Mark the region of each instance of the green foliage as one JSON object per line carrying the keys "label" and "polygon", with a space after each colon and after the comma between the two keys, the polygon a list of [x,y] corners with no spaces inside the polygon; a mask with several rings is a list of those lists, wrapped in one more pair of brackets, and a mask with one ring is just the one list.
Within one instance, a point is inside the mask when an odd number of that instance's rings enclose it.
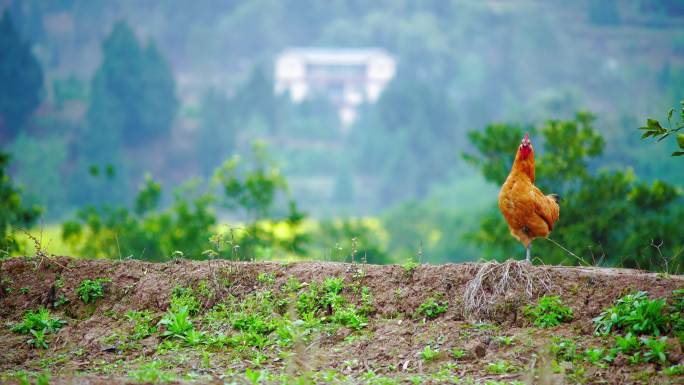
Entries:
{"label": "green foliage", "polygon": [[503,374],[517,371],[515,370],[517,369],[508,362],[504,360],[501,360],[494,363],[487,363],[487,371],[492,374]]}
{"label": "green foliage", "polygon": [[426,345],[424,349],[420,352],[420,357],[427,362],[428,362],[435,360],[438,356],[440,351],[433,349],[430,345]]}
{"label": "green foliage", "polygon": [[165,328],[161,335],[163,337],[170,337],[185,340],[188,333],[194,329],[192,322],[190,319],[190,313],[188,307],[178,307],[174,308],[170,308],[158,324]]}
{"label": "green foliage", "polygon": [[126,319],[133,325],[129,338],[134,341],[140,340],[145,338],[151,335],[157,331],[157,328],[152,324],[153,316],[149,310],[139,311],[134,311],[130,310],[125,315]]}
{"label": "green foliage", "polygon": [[436,300],[432,296],[425,301],[426,302],[421,303],[416,311],[417,314],[424,317],[428,319],[435,319],[440,315],[446,312],[449,304],[445,301],[440,302]]}
{"label": "green foliage", "polygon": [[58,331],[67,322],[56,318],[52,317],[48,309],[40,307],[36,312],[30,310],[25,313],[22,322],[12,328],[13,332],[24,334],[28,334],[32,330],[44,330],[50,333]]}
{"label": "green foliage", "polygon": [[652,337],[642,337],[642,341],[644,345],[647,349],[644,354],[644,357],[647,362],[658,362],[662,364],[667,362],[667,355],[666,351],[667,347],[667,337],[656,338]]}
{"label": "green foliage", "polygon": [[408,275],[412,275],[416,268],[417,268],[421,265],[413,259],[408,259],[401,265],[404,272]]}
{"label": "green foliage", "polygon": [[668,322],[664,312],[666,306],[664,299],[649,300],[647,292],[640,291],[635,293],[629,294],[617,300],[614,305],[603,311],[600,315],[593,319],[595,326],[595,331],[597,334],[606,335],[614,331],[624,331],[636,334],[649,334],[658,336],[662,333],[667,331],[668,327]]}
{"label": "green foliage", "polygon": [[36,348],[48,349],[47,335],[56,332],[67,322],[57,318],[53,318],[48,309],[40,307],[36,312],[30,310],[26,312],[21,323],[16,325],[12,329],[13,332],[23,334],[27,334],[32,337],[26,342]]}
{"label": "green foliage", "polygon": [[368,320],[359,310],[352,306],[347,306],[335,310],[335,312],[332,318],[332,322],[336,323],[354,330],[358,330],[362,329],[368,325]]}
{"label": "green foliage", "polygon": [[[297,298],[296,305],[298,313],[303,320],[312,321],[318,319],[341,325],[355,330],[359,330],[367,326],[368,322],[366,315],[368,311],[368,305],[363,303],[361,308],[356,308],[348,302],[346,298],[341,295],[344,288],[343,282],[343,278],[328,277],[321,284],[311,283],[308,289],[300,293]],[[366,298],[370,297],[370,292],[366,291]]]}
{"label": "green foliage", "polygon": [[16,187],[7,173],[7,169],[9,162],[9,156],[0,151],[0,258],[8,257],[11,252],[18,250],[18,245],[14,235],[17,226],[27,227],[35,221],[40,212],[40,208],[36,206],[26,208],[22,202],[21,190]]}
{"label": "green foliage", "polygon": [[676,138],[677,143],[679,150],[672,153],[672,156],[680,156],[684,155],[684,133],[677,133],[684,128],[684,100],[680,101],[681,107],[679,113],[679,123],[675,122],[673,127],[672,117],[675,109],[670,109],[667,116],[668,126],[667,128],[663,127],[659,121],[648,117],[646,126],[638,128],[645,131],[642,135],[642,139],[645,139],[649,137],[657,138],[657,142],[659,142],[671,135]]}
{"label": "green foliage", "polygon": [[27,118],[39,105],[42,97],[43,77],[41,66],[31,50],[31,45],[20,36],[11,18],[9,10],[5,9],[0,20],[0,50],[3,54],[0,58],[0,103],[0,141],[8,141],[19,132]]}
{"label": "green foliage", "polygon": [[573,320],[573,311],[568,307],[564,306],[559,296],[543,296],[538,300],[538,304],[535,306],[528,305],[524,307],[523,311],[526,316],[532,321],[535,326],[543,328],[558,326],[563,322],[567,322]]}
{"label": "green foliage", "polygon": [[564,361],[571,362],[578,358],[577,355],[577,347],[574,341],[570,339],[566,338],[553,337],[553,342],[551,346],[551,352],[558,358]]}
{"label": "green foliage", "polygon": [[178,285],[173,289],[169,307],[169,308],[174,311],[181,308],[185,308],[191,316],[195,316],[199,313],[201,304],[192,288],[191,288]]}
{"label": "green foliage", "polygon": [[176,250],[181,250],[191,258],[200,259],[211,235],[211,228],[216,222],[216,216],[210,205],[215,200],[212,194],[200,193],[196,185],[189,184],[175,192],[173,204],[166,209],[155,211],[160,198],[160,186],[148,177],[137,196],[134,213],[123,207],[106,207],[100,208],[91,205],[76,212],[77,219],[65,222],[62,227],[62,239],[82,255],[115,258],[134,257],[147,260],[158,261],[170,258]]}
{"label": "green foliage", "polygon": [[635,335],[631,333],[627,333],[625,336],[615,335],[615,344],[619,352],[628,355],[632,354],[640,350],[642,344],[640,339]]}
{"label": "green foliage", "polygon": [[83,280],[80,284],[76,289],[76,293],[81,300],[86,303],[96,302],[97,299],[104,297],[105,291],[104,284],[112,281],[108,278],[99,278],[94,280],[88,279]]}
{"label": "green foliage", "polygon": [[464,357],[466,353],[464,349],[457,348],[453,348],[451,351],[451,355],[454,359],[458,360]]}
{"label": "green foliage", "polygon": [[[574,257],[549,242],[539,240],[534,243],[534,248],[545,263],[572,264],[607,264],[654,269],[665,269],[676,272],[684,267],[684,254],[675,252],[684,243],[684,233],[678,231],[684,224],[684,212],[680,190],[662,181],[655,181],[651,184],[638,180],[631,171],[591,171],[590,162],[603,153],[604,139],[593,127],[593,116],[583,113],[568,121],[548,121],[539,130],[529,129],[535,147],[536,175],[535,184],[547,193],[557,193],[563,197],[560,220],[555,226],[551,237],[580,258]],[[465,158],[478,168],[489,181],[501,185],[506,178],[523,132],[522,126],[490,125],[482,132],[471,132],[470,138],[478,154],[469,153]],[[481,220],[480,230],[469,235],[468,240],[486,248],[487,252],[502,260],[521,251],[520,245],[509,235],[509,230],[498,209],[494,208]]]}
{"label": "green foliage", "polygon": [[664,374],[670,376],[677,376],[684,375],[684,365],[682,364],[678,364],[665,368],[663,371]]}
{"label": "green foliage", "polygon": [[166,383],[176,381],[176,377],[172,374],[164,371],[165,363],[160,360],[155,360],[142,365],[129,373],[129,377],[134,381],[140,383]]}

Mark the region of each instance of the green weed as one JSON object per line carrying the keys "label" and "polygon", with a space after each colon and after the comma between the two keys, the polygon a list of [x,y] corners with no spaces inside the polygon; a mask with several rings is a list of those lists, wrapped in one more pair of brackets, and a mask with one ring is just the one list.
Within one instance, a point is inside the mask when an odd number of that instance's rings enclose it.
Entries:
{"label": "green weed", "polygon": [[195,295],[192,288],[182,286],[178,285],[173,289],[169,308],[174,311],[180,308],[186,308],[189,315],[194,316],[198,314],[201,306],[200,302]]}
{"label": "green weed", "polygon": [[526,305],[523,309],[524,314],[532,321],[535,326],[543,328],[558,326],[562,322],[566,322],[573,319],[573,314],[572,309],[563,305],[559,296],[544,296],[539,299],[537,306]]}
{"label": "green weed", "polygon": [[644,353],[644,359],[648,362],[658,362],[663,363],[667,362],[667,355],[666,351],[667,345],[667,337],[662,337],[658,339],[651,337],[642,337],[642,341],[645,347],[648,348]]}
{"label": "green weed", "polygon": [[193,329],[193,325],[190,316],[188,308],[183,306],[175,309],[169,309],[165,316],[159,321],[158,325],[164,325],[165,329],[160,336],[164,337],[172,337],[181,339],[185,339],[187,333]]}
{"label": "green weed", "polygon": [[684,375],[684,365],[682,364],[678,364],[665,368],[663,371],[664,374],[668,376],[675,376]]}
{"label": "green weed", "polygon": [[125,316],[126,319],[133,324],[133,328],[131,334],[129,335],[129,339],[134,340],[138,340],[143,339],[149,336],[157,331],[157,328],[151,324],[152,320],[152,313],[148,310],[143,311],[128,311]]}
{"label": "green weed", "polygon": [[104,297],[104,284],[112,280],[108,278],[99,278],[94,280],[88,279],[83,280],[80,284],[76,289],[76,292],[79,298],[85,303],[89,303],[94,302],[98,299]]}
{"label": "green weed", "polygon": [[517,369],[508,362],[504,360],[501,360],[495,363],[487,363],[487,371],[492,374],[503,374],[513,372]]}
{"label": "green weed", "polygon": [[166,383],[176,381],[176,379],[174,375],[163,370],[164,363],[159,360],[155,360],[147,364],[141,365],[138,369],[131,372],[129,376],[133,381],[141,383]]}
{"label": "green weed", "polygon": [[659,336],[663,332],[667,330],[668,321],[664,311],[666,305],[664,299],[650,300],[647,295],[647,292],[641,291],[640,292],[629,294],[617,300],[615,304],[602,312],[599,316],[593,319],[595,326],[595,333],[601,335],[606,335],[613,331],[621,330],[638,334],[646,334]]}
{"label": "green weed", "polygon": [[417,314],[429,319],[433,319],[446,312],[448,307],[448,302],[439,302],[434,299],[436,298],[429,297],[425,302],[421,303],[416,311]]}
{"label": "green weed", "polygon": [[270,286],[274,284],[275,282],[275,274],[273,273],[269,273],[261,272],[260,274],[259,272],[257,279],[261,284]]}
{"label": "green weed", "polygon": [[461,359],[465,356],[465,352],[466,353],[464,349],[457,348],[453,348],[451,351],[451,354],[453,358],[457,360]]}
{"label": "green weed", "polygon": [[407,275],[412,275],[416,268],[420,266],[420,264],[414,260],[410,259],[406,261],[401,265],[404,271]]}
{"label": "green weed", "polygon": [[46,308],[40,308],[35,312],[30,310],[25,313],[22,322],[14,326],[11,330],[16,333],[31,335],[31,338],[27,340],[27,343],[37,348],[48,349],[47,335],[58,331],[67,322],[60,319],[52,317]]}
{"label": "green weed", "polygon": [[439,351],[435,349],[431,349],[433,348],[429,345],[426,345],[424,349],[420,352],[420,357],[427,362],[433,361],[438,357],[439,353]]}

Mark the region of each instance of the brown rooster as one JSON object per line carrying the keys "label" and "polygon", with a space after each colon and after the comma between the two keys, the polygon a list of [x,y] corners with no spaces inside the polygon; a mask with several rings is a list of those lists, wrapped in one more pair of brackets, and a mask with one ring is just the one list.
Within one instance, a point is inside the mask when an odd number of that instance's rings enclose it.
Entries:
{"label": "brown rooster", "polygon": [[498,204],[501,211],[508,224],[512,236],[526,247],[526,259],[529,263],[531,256],[531,243],[533,239],[540,237],[547,237],[552,230],[554,223],[559,219],[559,196],[554,194],[545,195],[534,185],[535,177],[535,170],[534,151],[527,132],[519,147],[510,173],[500,191]]}

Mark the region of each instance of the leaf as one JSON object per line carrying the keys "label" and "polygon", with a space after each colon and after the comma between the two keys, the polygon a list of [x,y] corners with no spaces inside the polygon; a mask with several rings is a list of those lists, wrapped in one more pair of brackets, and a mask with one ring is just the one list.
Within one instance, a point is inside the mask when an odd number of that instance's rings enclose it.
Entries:
{"label": "leaf", "polygon": [[663,131],[664,130],[658,121],[654,119],[648,118],[647,121],[647,126],[652,129],[659,131]]}
{"label": "leaf", "polygon": [[648,131],[643,134],[641,138],[644,139],[655,134],[653,131]]}
{"label": "leaf", "polygon": [[673,156],[680,156],[684,155],[684,151],[675,151],[677,152],[673,152],[672,155]]}
{"label": "leaf", "polygon": [[677,135],[677,140],[678,146],[682,149],[684,149],[684,134],[681,134],[681,133]]}
{"label": "leaf", "polygon": [[674,108],[671,108],[668,113],[668,120],[670,120],[675,110]]}

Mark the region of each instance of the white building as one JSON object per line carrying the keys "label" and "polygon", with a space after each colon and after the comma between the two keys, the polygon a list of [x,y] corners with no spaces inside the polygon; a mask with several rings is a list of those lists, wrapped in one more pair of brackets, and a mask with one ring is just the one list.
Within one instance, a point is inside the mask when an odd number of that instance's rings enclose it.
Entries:
{"label": "white building", "polygon": [[343,127],[347,127],[355,120],[357,107],[364,102],[374,103],[395,75],[396,63],[395,58],[382,49],[369,48],[365,49],[347,49],[293,48],[283,52],[277,57],[275,67],[275,93],[289,92],[292,101],[299,102],[309,97],[320,95],[329,98],[337,108]]}

